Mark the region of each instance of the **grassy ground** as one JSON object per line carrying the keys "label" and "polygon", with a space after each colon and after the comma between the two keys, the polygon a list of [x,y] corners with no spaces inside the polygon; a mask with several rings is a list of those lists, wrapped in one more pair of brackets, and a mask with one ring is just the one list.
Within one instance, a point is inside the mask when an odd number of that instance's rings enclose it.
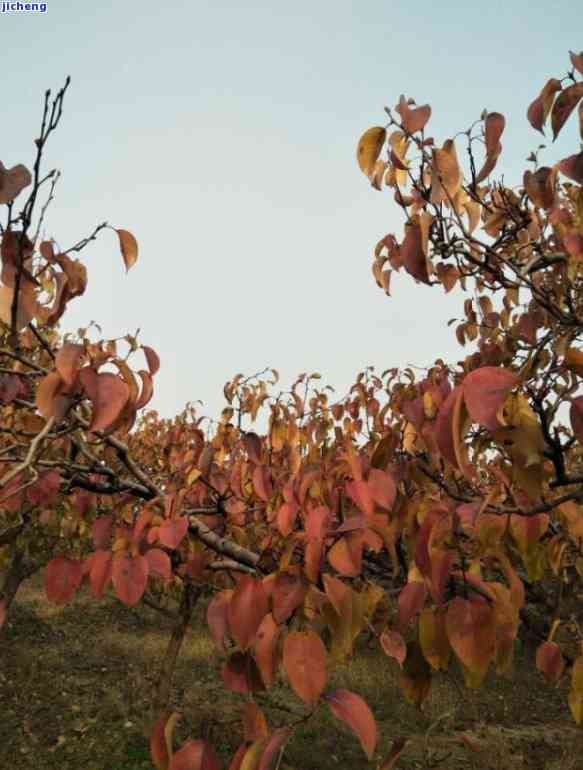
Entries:
{"label": "grassy ground", "polygon": [[[23,586],[8,622],[0,634],[0,768],[19,770],[135,770],[152,767],[142,726],[160,654],[169,636],[170,621],[148,608],[127,609],[111,598],[97,604],[84,594],[73,604],[63,608],[45,603],[41,581],[36,579]],[[457,675],[437,676],[422,713],[407,704],[401,696],[392,662],[375,650],[368,650],[355,661],[332,672],[332,683],[361,693],[372,707],[379,725],[381,755],[389,750],[393,740],[401,735],[409,739],[397,767],[406,770],[430,768],[484,770],[583,770],[583,731],[572,723],[566,704],[565,686],[553,690],[542,683],[528,658],[516,668],[512,681],[491,676],[480,691],[464,690]],[[244,699],[226,694],[217,673],[222,662],[210,643],[202,621],[202,608],[185,643],[175,681],[174,704],[184,715],[177,734],[209,738],[224,756],[242,741],[239,712]],[[300,727],[286,750],[284,767],[305,770],[370,768],[358,743],[323,707],[315,717]],[[301,719],[306,710],[283,686],[258,697],[272,727]],[[452,740],[461,733],[466,742]]]}

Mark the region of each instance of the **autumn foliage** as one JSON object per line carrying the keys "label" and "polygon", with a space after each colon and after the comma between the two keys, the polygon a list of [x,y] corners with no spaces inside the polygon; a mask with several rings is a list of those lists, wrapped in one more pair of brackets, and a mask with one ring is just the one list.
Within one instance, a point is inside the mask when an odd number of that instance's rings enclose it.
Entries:
{"label": "autumn foliage", "polygon": [[[583,664],[581,628],[569,618],[569,597],[580,595],[583,572],[583,396],[579,392],[583,362],[583,151],[540,166],[541,146],[529,156],[522,181],[512,188],[492,176],[501,163],[505,117],[486,110],[470,128],[438,144],[428,132],[432,110],[402,96],[384,125],[367,129],[357,145],[357,163],[375,189],[391,194],[404,215],[404,232],[385,235],[376,245],[372,272],[379,287],[390,295],[392,274],[401,270],[435,291],[461,289],[468,295],[454,333],[461,345],[473,345],[465,358],[452,366],[439,359],[418,377],[412,369],[360,372],[348,396],[335,401],[317,373],[300,375],[288,392],[277,391],[277,371],[235,376],[224,388],[227,407],[210,425],[190,405],[171,421],[147,410],[160,362],[155,351],[130,334],[116,340],[98,340],[95,326],[63,337],[57,327],[69,304],[84,293],[89,275],[78,255],[99,235],[112,231],[127,271],[136,261],[139,249],[131,232],[103,224],[70,248],[40,236],[58,174],[41,172],[44,145],[60,121],[67,84],[52,101],[48,93],[32,172],[22,165],[0,170],[0,202],[7,207],[1,233],[0,342],[0,557],[5,574],[0,590],[0,625],[22,580],[43,567],[48,601],[65,604],[80,589],[99,597],[111,589],[123,604],[135,605],[152,592],[172,594],[179,603],[179,624],[160,666],[150,741],[152,759],[158,770],[223,767],[212,745],[192,740],[175,751],[170,689],[174,664],[196,600],[206,596],[208,630],[221,657],[224,688],[241,695],[241,742],[229,770],[275,770],[295,725],[269,725],[253,697],[283,678],[310,714],[323,707],[350,729],[370,761],[376,756],[377,730],[373,712],[358,693],[328,687],[328,673],[335,664],[358,654],[358,640],[366,633],[378,638],[378,649],[395,661],[404,698],[421,709],[435,675],[457,664],[468,687],[479,687],[490,669],[511,676],[517,637],[528,618],[524,605],[533,585],[562,585],[535,658],[543,686],[570,679],[569,706],[575,722],[583,723]],[[567,76],[549,80],[526,111],[533,129],[558,136],[569,125],[583,137],[583,54],[573,55]],[[398,741],[378,767],[392,768],[404,744]],[[258,414],[267,414],[269,428],[262,436],[252,429]]]}

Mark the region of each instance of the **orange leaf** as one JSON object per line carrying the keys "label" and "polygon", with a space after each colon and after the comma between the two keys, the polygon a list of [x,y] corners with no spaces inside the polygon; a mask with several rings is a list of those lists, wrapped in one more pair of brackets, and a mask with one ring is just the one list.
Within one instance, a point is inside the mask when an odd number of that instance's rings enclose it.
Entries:
{"label": "orange leaf", "polygon": [[371,760],[374,753],[377,741],[377,726],[373,715],[369,707],[361,697],[352,692],[342,689],[338,689],[328,693],[325,697],[333,714],[347,725],[359,740],[369,760]]}
{"label": "orange leaf", "polygon": [[449,604],[446,617],[446,628],[449,641],[454,651],[462,663],[473,673],[484,676],[494,655],[496,639],[496,632],[492,609],[486,601],[480,597],[474,597],[470,599],[455,597]]}
{"label": "orange leaf", "polygon": [[136,239],[129,231],[121,229],[116,229],[119,239],[121,252],[127,272],[136,263],[138,255],[138,245]]}
{"label": "orange leaf", "polygon": [[288,634],[284,642],[283,653],[283,666],[292,688],[301,699],[309,705],[315,705],[324,689],[326,681],[326,649],[320,637],[314,632],[310,630],[303,632],[292,632]]}
{"label": "orange leaf", "polygon": [[387,656],[396,660],[402,668],[407,653],[406,644],[402,636],[397,631],[387,630],[380,635],[380,643],[383,650]]}

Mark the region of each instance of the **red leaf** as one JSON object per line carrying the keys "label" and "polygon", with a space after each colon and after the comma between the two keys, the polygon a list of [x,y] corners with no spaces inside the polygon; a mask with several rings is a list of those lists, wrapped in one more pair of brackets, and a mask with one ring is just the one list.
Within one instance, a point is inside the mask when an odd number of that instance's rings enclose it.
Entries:
{"label": "red leaf", "polygon": [[64,604],[68,602],[81,583],[82,577],[82,565],[80,561],[76,560],[72,560],[62,556],[51,559],[48,563],[45,570],[45,583],[47,599],[52,602],[59,604]]}
{"label": "red leaf", "polygon": [[208,606],[206,619],[213,640],[215,644],[220,650],[224,651],[229,637],[228,632],[228,609],[233,592],[232,590],[224,590],[213,597]]}
{"label": "red leaf", "polygon": [[496,415],[498,410],[503,404],[511,390],[516,386],[518,379],[517,375],[505,369],[491,366],[485,366],[470,372],[463,381],[463,387],[464,399],[471,418],[491,431],[497,430],[501,426]]}
{"label": "red leaf", "polygon": [[536,655],[536,667],[542,673],[549,684],[556,684],[560,679],[564,670],[564,660],[560,648],[556,643],[547,641],[543,643],[538,647]]}
{"label": "red leaf", "polygon": [[180,517],[172,519],[166,519],[159,528],[159,540],[161,544],[171,549],[175,549],[179,546],[186,534],[189,526],[187,517]]}
{"label": "red leaf", "polygon": [[92,556],[90,568],[90,582],[92,593],[95,598],[100,598],[103,594],[104,589],[111,579],[112,573],[112,566],[113,554],[107,550],[97,550]]}
{"label": "red leaf", "polygon": [[27,489],[27,495],[29,500],[32,505],[39,505],[48,506],[57,499],[61,481],[61,477],[58,471],[50,471],[41,476],[32,486]]}
{"label": "red leaf", "polygon": [[142,389],[135,406],[136,410],[141,409],[149,403],[153,395],[153,381],[151,375],[147,372],[141,369],[138,373],[142,381]]}
{"label": "red leaf", "polygon": [[268,502],[273,492],[269,469],[265,466],[258,465],[254,470],[252,478],[254,490],[259,498],[265,502]]}
{"label": "red leaf", "polygon": [[314,632],[310,630],[303,632],[294,631],[288,634],[285,640],[283,650],[283,666],[292,688],[301,699],[309,705],[315,705],[325,687],[326,679],[326,649],[320,637]]}
{"label": "red leaf", "polygon": [[112,515],[106,515],[94,520],[91,527],[94,546],[97,549],[102,549],[107,548],[110,542],[113,522],[113,518]]}
{"label": "red leaf", "polygon": [[260,691],[265,689],[258,667],[254,659],[249,653],[235,652],[228,659],[223,666],[222,671],[223,680],[227,688],[234,692],[245,695],[254,692]]}
{"label": "red leaf", "polygon": [[266,687],[271,687],[275,682],[277,674],[278,656],[278,644],[281,633],[281,629],[276,623],[270,612],[263,619],[256,634],[254,647],[256,660],[262,679]]}
{"label": "red leaf", "polygon": [[314,509],[311,509],[306,518],[305,529],[305,546],[304,571],[308,579],[312,582],[316,582],[320,571],[322,560],[322,554],[329,521],[331,515],[329,509],[323,505]]}
{"label": "red leaf", "polygon": [[267,741],[264,748],[258,765],[256,770],[277,770],[280,764],[281,753],[284,745],[292,734],[292,730],[284,727],[277,730],[270,737]]}
{"label": "red leaf", "polygon": [[375,502],[380,506],[388,510],[391,510],[395,501],[397,492],[396,485],[393,478],[389,472],[380,470],[372,467],[369,474],[368,482],[370,491]]}
{"label": "red leaf", "polygon": [[113,584],[117,597],[124,603],[131,606],[136,605],[142,597],[146,587],[149,569],[148,562],[144,556],[138,555],[132,558],[125,554],[114,558],[112,566],[112,578]]}
{"label": "red leaf", "polygon": [[181,749],[173,754],[168,770],[220,770],[221,764],[212,746],[205,741],[188,741]]}
{"label": "red leaf", "polygon": [[286,570],[278,572],[273,583],[272,593],[273,617],[276,623],[280,624],[286,622],[296,609],[303,603],[307,589],[306,583],[300,574],[291,570]]}
{"label": "red leaf", "polygon": [[151,757],[157,769],[158,770],[168,770],[169,760],[168,748],[166,742],[165,731],[167,720],[165,717],[156,722],[152,731],[149,742]]}
{"label": "red leaf", "polygon": [[146,550],[145,557],[149,566],[149,574],[155,576],[159,577],[167,581],[171,580],[172,572],[171,561],[167,553],[157,548]]}
{"label": "red leaf", "polygon": [[427,590],[424,582],[418,581],[414,581],[407,584],[400,593],[398,599],[398,609],[396,627],[402,634],[405,631],[410,621],[422,608],[426,599]]}
{"label": "red leaf", "polygon": [[7,613],[6,608],[6,602],[4,599],[0,600],[0,628],[2,627],[5,622]]}
{"label": "red leaf", "polygon": [[150,347],[146,346],[141,346],[144,353],[147,363],[150,374],[152,377],[156,374],[160,367],[160,360],[156,352]]}
{"label": "red leaf", "polygon": [[228,606],[227,616],[231,635],[242,650],[246,650],[252,642],[261,622],[268,611],[268,600],[261,579],[256,579],[245,575],[241,579],[234,591]]}
{"label": "red leaf", "polygon": [[375,750],[377,739],[377,729],[374,717],[366,702],[359,696],[347,690],[338,689],[325,696],[332,713],[349,727],[359,740],[369,760],[371,760]]}
{"label": "red leaf", "polygon": [[113,425],[119,417],[129,398],[129,386],[115,374],[108,372],[99,373],[94,376],[86,373],[92,370],[86,367],[80,371],[80,378],[93,407],[92,420],[89,428],[90,432],[104,431]]}

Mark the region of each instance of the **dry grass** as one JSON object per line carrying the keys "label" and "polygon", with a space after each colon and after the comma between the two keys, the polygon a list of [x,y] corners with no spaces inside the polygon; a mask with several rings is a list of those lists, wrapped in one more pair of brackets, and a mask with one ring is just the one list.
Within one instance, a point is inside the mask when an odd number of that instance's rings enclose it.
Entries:
{"label": "dry grass", "polygon": [[[152,767],[142,728],[159,659],[169,634],[169,621],[149,608],[127,609],[111,599],[98,603],[83,595],[72,605],[62,608],[46,604],[38,578],[24,586],[7,625],[0,634],[0,767],[15,770],[136,770]],[[389,750],[393,739],[405,735],[409,740],[397,767],[408,770],[438,767],[447,770],[583,770],[583,733],[571,722],[563,691],[545,687],[528,661],[518,667],[512,681],[491,676],[480,691],[465,691],[456,675],[437,676],[422,713],[403,701],[392,662],[377,651],[364,648],[356,660],[330,673],[331,686],[342,686],[362,694],[373,709],[379,725],[381,756]],[[174,704],[184,715],[177,734],[208,738],[225,757],[241,742],[240,708],[244,698],[226,693],[217,674],[222,663],[212,646],[202,622],[202,607],[185,642],[175,679]],[[299,727],[285,754],[286,767],[307,770],[371,768],[356,740],[322,706],[311,719]],[[283,686],[257,697],[272,726],[301,720],[307,711]],[[470,738],[466,745],[453,740],[462,733]]]}

